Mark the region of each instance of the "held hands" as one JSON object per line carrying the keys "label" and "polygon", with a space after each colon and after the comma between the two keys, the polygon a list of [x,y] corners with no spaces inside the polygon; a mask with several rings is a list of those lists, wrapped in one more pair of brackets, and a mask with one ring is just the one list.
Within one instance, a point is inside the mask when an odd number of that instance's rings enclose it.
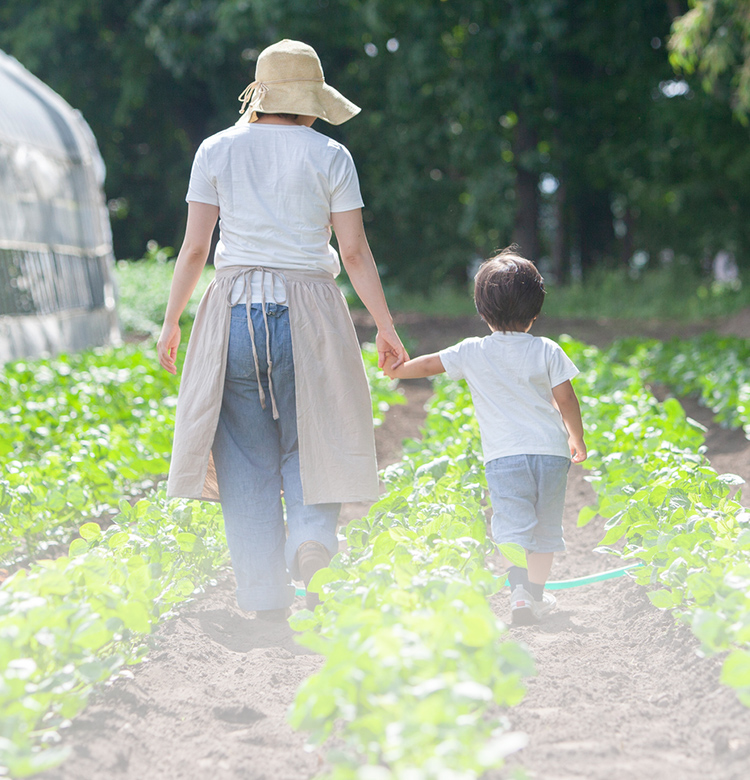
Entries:
{"label": "held hands", "polygon": [[391,379],[397,379],[402,378],[401,374],[403,370],[403,363],[399,366],[396,362],[396,358],[390,353],[386,353],[384,364],[381,367],[384,373]]}
{"label": "held hands", "polygon": [[575,463],[581,463],[587,459],[587,448],[582,438],[576,438],[571,436],[568,441],[570,449],[572,462]]}
{"label": "held hands", "polygon": [[165,321],[157,345],[157,350],[160,365],[170,373],[176,376],[177,372],[175,362],[177,351],[180,343],[181,335],[180,329],[177,323],[170,324]]}
{"label": "held hands", "polygon": [[392,327],[385,329],[379,329],[375,339],[376,348],[378,353],[378,367],[389,373],[385,368],[386,362],[390,365],[392,369],[396,369],[404,363],[409,357],[399,337],[394,329]]}

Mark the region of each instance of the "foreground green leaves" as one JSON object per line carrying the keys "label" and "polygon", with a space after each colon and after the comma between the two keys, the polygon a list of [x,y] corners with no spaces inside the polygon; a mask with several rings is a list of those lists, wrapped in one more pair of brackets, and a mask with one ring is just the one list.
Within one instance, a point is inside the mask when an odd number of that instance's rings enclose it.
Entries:
{"label": "foreground green leaves", "polygon": [[65,751],[54,747],[59,740],[58,730],[85,707],[93,686],[141,659],[147,648],[142,639],[179,604],[213,576],[226,557],[220,510],[214,505],[180,501],[166,502],[162,496],[131,506],[123,502],[123,513],[103,532],[95,522],[81,526],[81,537],[71,544],[70,554],[18,571],[0,587],[0,766],[13,777],[24,777],[55,765],[65,758]]}

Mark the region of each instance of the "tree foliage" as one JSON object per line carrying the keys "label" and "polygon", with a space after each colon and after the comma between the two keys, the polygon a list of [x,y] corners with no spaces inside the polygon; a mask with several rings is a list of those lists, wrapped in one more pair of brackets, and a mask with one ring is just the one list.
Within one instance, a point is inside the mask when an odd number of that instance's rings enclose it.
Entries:
{"label": "tree foliage", "polygon": [[750,118],[750,6],[746,0],[691,0],[689,11],[674,21],[670,43],[670,58],[675,68],[690,74],[697,73],[701,76],[704,89],[708,92],[717,92],[728,97],[737,116],[746,124]]}
{"label": "tree foliage", "polygon": [[[339,128],[318,122],[315,128],[345,142],[354,154],[362,180],[368,235],[385,274],[420,289],[451,276],[462,277],[468,262],[514,240],[561,278],[604,262],[627,262],[639,248],[655,255],[666,247],[695,259],[729,244],[744,258],[749,254],[750,154],[746,132],[718,96],[694,89],[698,76],[675,77],[667,49],[672,21],[668,4],[609,0],[144,0],[6,0],[0,10],[0,45],[82,111],[95,132],[108,168],[107,189],[118,256],[141,256],[147,239],[179,244],[184,223],[184,198],[192,155],[202,139],[236,121],[239,91],[251,80],[258,51],[282,37],[303,39],[317,48],[329,82],[364,108],[359,116]],[[711,24],[719,31],[721,12],[742,16],[729,0],[708,0],[694,5],[714,7]],[[733,27],[729,37],[733,54],[748,35]],[[678,21],[673,40],[682,40]]]}

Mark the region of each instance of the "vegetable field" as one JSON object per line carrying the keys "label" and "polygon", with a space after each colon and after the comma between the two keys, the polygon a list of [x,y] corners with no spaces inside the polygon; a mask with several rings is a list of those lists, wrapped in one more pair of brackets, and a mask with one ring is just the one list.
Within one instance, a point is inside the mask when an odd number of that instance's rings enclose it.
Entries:
{"label": "vegetable field", "polygon": [[[591,460],[572,472],[565,520],[569,551],[556,562],[552,578],[562,580],[637,563],[629,577],[560,592],[558,612],[540,626],[507,630],[507,598],[486,533],[484,485],[476,426],[465,387],[436,381],[426,416],[371,368],[379,449],[406,438],[402,456],[384,467],[382,499],[365,512],[347,507],[340,554],[313,582],[324,602],[312,615],[299,604],[289,626],[261,626],[234,607],[218,507],[166,500],[158,488],[168,461],[176,383],[158,371],[151,347],[129,345],[120,350],[5,367],[1,414],[0,551],[6,578],[0,590],[0,762],[11,775],[57,778],[293,777],[371,778],[574,777],[741,777],[750,753],[750,513],[738,487],[750,470],[750,348],[746,339],[706,336],[681,341],[625,340],[601,350],[567,337],[561,341],[583,372],[575,384],[583,409]],[[672,394],[700,399],[703,426],[688,417]],[[422,399],[430,392],[420,384],[406,389],[408,399]],[[442,344],[461,337],[444,327]]]}

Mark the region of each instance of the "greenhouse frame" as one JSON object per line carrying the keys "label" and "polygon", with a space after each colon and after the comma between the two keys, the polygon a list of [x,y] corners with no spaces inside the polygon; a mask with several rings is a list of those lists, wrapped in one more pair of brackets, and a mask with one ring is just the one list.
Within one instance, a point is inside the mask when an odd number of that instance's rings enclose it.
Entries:
{"label": "greenhouse frame", "polygon": [[0,50],[0,198],[0,363],[16,359],[77,350],[120,342],[112,271],[114,260],[110,223],[103,188],[105,167],[92,132],[82,116],[50,88],[24,68],[19,62]]}

